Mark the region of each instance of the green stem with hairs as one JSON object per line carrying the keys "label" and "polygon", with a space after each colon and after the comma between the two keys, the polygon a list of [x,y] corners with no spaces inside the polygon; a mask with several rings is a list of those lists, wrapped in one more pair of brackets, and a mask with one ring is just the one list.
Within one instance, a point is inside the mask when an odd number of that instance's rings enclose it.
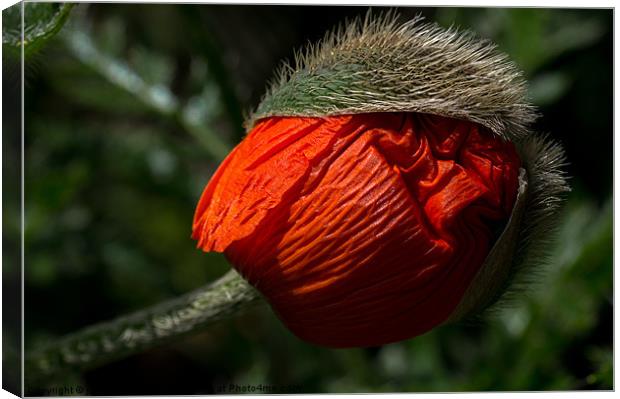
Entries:
{"label": "green stem with hairs", "polygon": [[84,371],[177,339],[181,337],[201,330],[209,325],[229,317],[248,306],[261,303],[259,294],[233,269],[216,281],[189,293],[126,316],[90,326],[62,338],[43,347],[26,354],[24,368],[25,372],[26,388],[30,385],[42,384],[62,372]]}

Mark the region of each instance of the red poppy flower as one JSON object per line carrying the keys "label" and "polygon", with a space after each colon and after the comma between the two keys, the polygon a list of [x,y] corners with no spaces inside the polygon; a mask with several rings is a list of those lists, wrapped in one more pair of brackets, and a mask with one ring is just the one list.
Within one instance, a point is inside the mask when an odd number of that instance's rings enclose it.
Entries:
{"label": "red poppy flower", "polygon": [[473,122],[417,113],[369,113],[318,118],[308,117],[269,117],[259,120],[247,136],[224,161],[205,189],[195,213],[193,236],[204,251],[223,252],[241,274],[262,293],[285,324],[302,339],[318,344],[335,347],[372,346],[397,341],[421,334],[447,320],[456,308],[511,214],[517,194],[520,160],[513,144]]}
{"label": "red poppy flower", "polygon": [[442,323],[457,320],[480,311],[497,301],[510,286],[522,287],[520,278],[539,265],[568,185],[562,167],[564,156],[560,145],[529,130],[537,114],[527,99],[526,85],[517,66],[489,42],[415,19],[401,24],[390,14],[374,17],[370,14],[334,31],[296,57],[295,63],[282,69],[246,123],[251,130],[220,167],[204,191],[196,211],[192,234],[202,250],[224,252],[239,273],[263,294],[286,325],[301,338],[321,345],[343,347],[380,345],[419,335]]}

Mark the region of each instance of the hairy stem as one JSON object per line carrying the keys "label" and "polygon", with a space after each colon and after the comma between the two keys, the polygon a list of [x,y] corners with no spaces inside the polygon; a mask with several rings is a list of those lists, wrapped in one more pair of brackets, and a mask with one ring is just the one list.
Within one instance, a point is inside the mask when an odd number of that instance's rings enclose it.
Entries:
{"label": "hairy stem", "polygon": [[71,334],[42,348],[26,354],[25,361],[25,375],[27,383],[34,384],[45,381],[61,372],[86,370],[179,338],[185,335],[196,332],[211,324],[231,316],[250,305],[260,303],[260,295],[238,274],[232,269],[217,281],[184,295],[158,304],[150,308],[106,322],[93,325]]}

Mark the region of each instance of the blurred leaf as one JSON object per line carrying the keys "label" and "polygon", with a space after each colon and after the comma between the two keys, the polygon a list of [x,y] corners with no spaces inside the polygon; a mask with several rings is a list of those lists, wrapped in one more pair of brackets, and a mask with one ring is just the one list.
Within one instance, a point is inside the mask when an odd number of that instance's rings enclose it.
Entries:
{"label": "blurred leaf", "polygon": [[169,58],[162,54],[150,51],[142,46],[137,46],[130,49],[128,58],[130,63],[134,66],[135,72],[145,80],[148,84],[155,85],[160,84],[169,87],[172,82],[173,72],[173,65]]}
{"label": "blurred leaf", "polygon": [[593,373],[588,376],[586,380],[589,385],[599,385],[611,389],[613,386],[613,352],[607,348],[606,349],[596,348],[592,348],[589,352],[588,356],[590,361],[595,365],[596,369]]}
{"label": "blurred leaf", "polygon": [[38,256],[31,260],[30,260],[26,278],[28,279],[31,284],[44,286],[50,284],[57,278],[58,272],[54,261],[48,257]]}
{"label": "blurred leaf", "polygon": [[554,103],[566,93],[570,87],[570,81],[567,75],[560,72],[554,72],[537,75],[531,79],[529,86],[529,94],[533,103],[539,106],[544,106]]}
{"label": "blurred leaf", "polygon": [[222,111],[222,104],[219,86],[208,80],[203,86],[203,91],[197,96],[192,97],[189,99],[184,111],[185,117],[186,119],[196,126],[211,124],[215,122],[214,115],[219,115]]}
{"label": "blurred leaf", "polygon": [[559,14],[547,9],[543,10],[533,9],[519,9],[509,14],[508,25],[504,33],[506,45],[505,49],[525,70],[530,75],[541,67],[565,53],[577,50],[598,40],[604,32],[603,26],[594,19],[584,20],[570,13]]}
{"label": "blurred leaf", "polygon": [[57,92],[73,106],[123,117],[143,115],[152,111],[151,107],[144,103],[136,100],[135,96],[118,86],[113,84],[107,80],[101,79],[101,75],[92,70],[92,68],[80,63],[76,63],[75,59],[59,53],[49,64],[48,68],[51,76],[50,83],[56,92]]}
{"label": "blurred leaf", "polygon": [[101,52],[97,49],[89,36],[83,32],[77,31],[72,31],[67,37],[67,42],[73,53],[81,62],[99,72],[110,82],[115,85],[134,95],[144,103],[159,112],[165,115],[170,115],[177,111],[178,101],[166,87],[157,85],[152,86],[148,84],[123,61],[114,59]]}
{"label": "blurred leaf", "polygon": [[436,18],[445,26],[455,25],[461,28],[474,27],[477,35],[494,40],[504,52],[510,55],[525,72],[530,75],[562,54],[577,50],[593,44],[600,39],[605,32],[605,26],[595,16],[584,20],[581,12],[570,10],[560,13],[550,9],[523,8],[513,9],[485,9],[451,8],[440,8]]}
{"label": "blurred leaf", "polygon": [[549,34],[546,38],[547,43],[546,47],[549,52],[545,55],[547,59],[555,58],[562,53],[579,49],[591,45],[600,39],[605,32],[604,26],[598,21],[594,19],[583,20],[582,18],[573,17],[572,20],[563,20],[561,26]]}
{"label": "blurred leaf", "polygon": [[[611,293],[613,268],[612,263],[613,246],[612,201],[610,200],[601,209],[590,201],[574,198],[568,204],[563,218],[555,248],[551,255],[547,273],[536,278],[537,282],[531,290],[530,298],[523,304],[527,322],[522,334],[518,336],[518,344],[522,349],[513,360],[511,386],[517,390],[538,383],[542,389],[575,389],[577,381],[566,380],[566,370],[562,368],[561,356],[570,344],[591,330],[596,323],[600,304],[606,301],[606,296]],[[514,309],[507,309],[503,315],[513,314]],[[553,340],[544,340],[545,336],[557,337]]]}
{"label": "blurred leaf", "polygon": [[100,74],[110,83],[132,95],[149,108],[165,116],[178,120],[183,127],[203,144],[206,150],[218,160],[222,160],[231,150],[230,146],[204,124],[199,123],[188,117],[188,113],[180,106],[179,101],[164,84],[149,84],[125,62],[114,58],[102,52],[97,48],[88,34],[79,30],[75,30],[66,35],[66,42],[70,50],[81,62]]}
{"label": "blurred leaf", "polygon": [[126,47],[126,42],[127,31],[126,22],[118,16],[113,15],[103,20],[94,38],[98,45],[101,51],[113,57],[121,57],[123,51]]}
{"label": "blurred leaf", "polygon": [[22,17],[21,13],[22,9],[22,2],[10,7],[3,11],[3,47],[13,54],[18,54],[23,44],[25,56],[31,54],[40,48],[62,28],[74,4],[66,3],[24,2],[24,24],[23,41],[22,38]]}
{"label": "blurred leaf", "polygon": [[140,250],[126,243],[118,242],[108,242],[102,245],[102,255],[107,271],[107,283],[110,284],[109,289],[114,296],[120,301],[136,307],[142,306],[146,303],[152,303],[163,298],[161,293],[166,291],[161,287],[166,283],[162,275],[153,272],[153,266]]}
{"label": "blurred leaf", "polygon": [[232,79],[222,58],[222,50],[218,49],[209,31],[208,26],[205,28],[201,19],[201,14],[193,10],[189,7],[181,8],[184,16],[189,23],[187,27],[188,33],[188,41],[193,43],[196,48],[203,53],[215,81],[219,86],[221,94],[221,100],[228,113],[229,118],[236,133],[236,139],[240,140],[243,136],[244,131],[242,127],[244,119],[237,96],[232,84]]}

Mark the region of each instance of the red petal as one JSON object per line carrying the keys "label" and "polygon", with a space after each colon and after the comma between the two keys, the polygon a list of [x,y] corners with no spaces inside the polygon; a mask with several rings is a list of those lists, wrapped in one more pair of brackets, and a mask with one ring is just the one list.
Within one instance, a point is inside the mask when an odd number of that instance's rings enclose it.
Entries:
{"label": "red petal", "polygon": [[261,122],[227,159],[206,189],[196,214],[195,233],[203,249],[225,251],[238,270],[265,295],[285,323],[299,336],[309,341],[330,346],[362,346],[377,345],[418,335],[439,324],[450,315],[484,260],[492,244],[494,223],[506,221],[516,196],[519,161],[513,146],[474,124],[440,117],[411,114],[369,114],[327,118],[273,118]]}

